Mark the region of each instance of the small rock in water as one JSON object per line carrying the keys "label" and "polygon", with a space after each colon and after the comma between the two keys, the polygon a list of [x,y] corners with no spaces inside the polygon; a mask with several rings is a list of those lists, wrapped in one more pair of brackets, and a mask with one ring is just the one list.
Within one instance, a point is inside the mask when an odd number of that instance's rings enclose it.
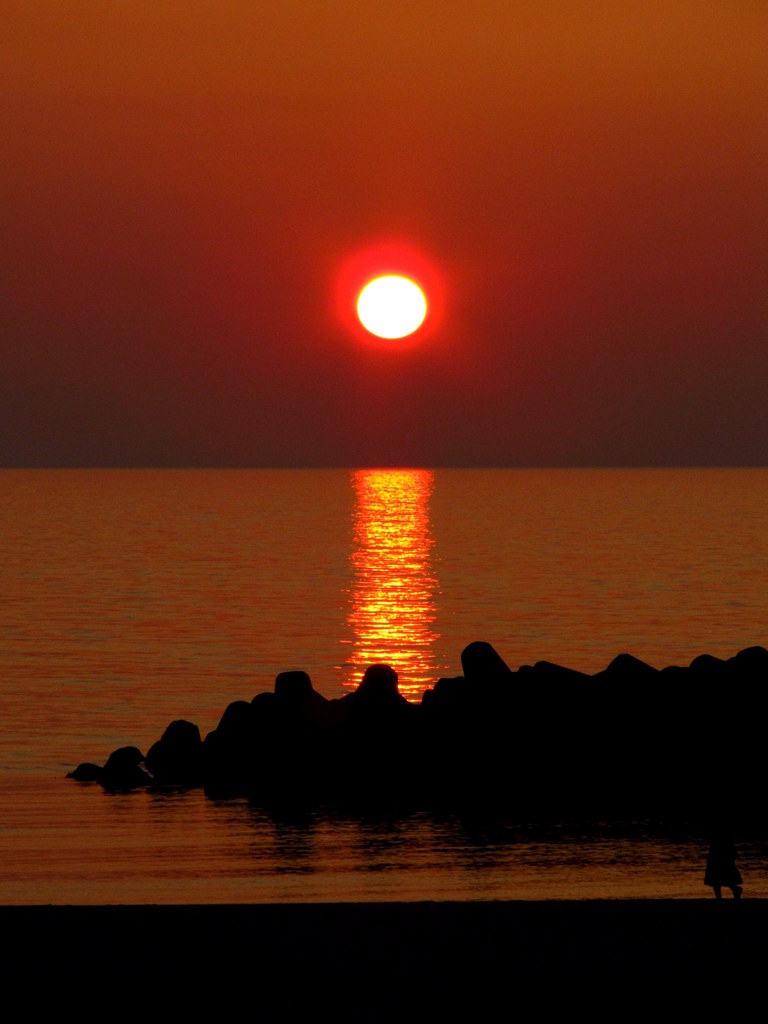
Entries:
{"label": "small rock in water", "polygon": [[90,762],[84,762],[77,766],[77,768],[67,774],[66,777],[76,779],[74,780],[85,782],[100,781],[102,770],[100,766]]}
{"label": "small rock in water", "polygon": [[152,779],[150,775],[139,766],[144,762],[144,757],[140,750],[134,746],[124,746],[112,752],[101,772],[99,780],[104,787],[109,790],[127,790],[152,785]]}

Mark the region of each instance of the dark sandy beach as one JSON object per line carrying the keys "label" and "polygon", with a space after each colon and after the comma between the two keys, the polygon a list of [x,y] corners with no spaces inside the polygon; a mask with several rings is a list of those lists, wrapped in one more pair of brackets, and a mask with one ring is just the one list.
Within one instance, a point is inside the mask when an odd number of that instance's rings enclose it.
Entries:
{"label": "dark sandy beach", "polygon": [[255,1013],[275,1020],[285,1013],[324,1006],[362,1020],[426,1010],[479,1009],[525,996],[546,1004],[590,998],[596,1006],[620,990],[624,1001],[645,999],[668,987],[694,1001],[733,991],[762,978],[768,958],[768,900],[588,901],[167,906],[53,906],[0,908],[1,931],[9,945],[3,970],[11,984],[23,984],[31,999],[155,1008],[234,1005],[245,993]]}

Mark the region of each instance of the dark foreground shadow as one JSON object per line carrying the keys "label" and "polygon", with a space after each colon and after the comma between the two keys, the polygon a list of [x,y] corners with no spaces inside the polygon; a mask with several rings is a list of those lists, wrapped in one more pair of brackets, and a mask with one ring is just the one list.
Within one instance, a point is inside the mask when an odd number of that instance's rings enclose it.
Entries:
{"label": "dark foreground shadow", "polygon": [[6,999],[25,985],[25,1009],[74,1007],[121,1019],[139,1011],[142,1018],[203,1012],[249,1014],[260,1020],[294,1020],[297,1013],[347,1020],[411,1020],[437,1014],[449,1020],[471,1013],[474,1019],[508,1018],[531,1008],[541,1014],[555,1007],[589,1007],[591,1019],[614,1019],[648,999],[652,1006],[680,996],[687,1012],[700,1001],[709,1005],[721,995],[734,1007],[753,981],[762,978],[768,905],[762,901],[717,904],[711,901],[612,901],[501,903],[328,904],[271,906],[63,907],[0,908],[0,928],[12,940],[4,955]]}

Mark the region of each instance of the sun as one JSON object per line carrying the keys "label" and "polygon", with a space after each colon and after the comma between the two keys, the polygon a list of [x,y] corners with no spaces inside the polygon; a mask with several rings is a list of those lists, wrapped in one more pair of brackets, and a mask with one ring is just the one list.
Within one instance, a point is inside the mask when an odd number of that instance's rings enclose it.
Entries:
{"label": "sun", "polygon": [[400,353],[423,343],[434,344],[441,336],[446,314],[447,282],[443,268],[426,252],[404,239],[392,238],[378,241],[345,254],[337,266],[332,296],[334,318],[351,340],[379,352]]}
{"label": "sun", "polygon": [[416,331],[422,325],[427,313],[427,302],[423,291],[413,280],[399,275],[389,274],[371,279],[362,289],[357,299],[357,314],[360,321],[367,331],[383,339],[397,339],[405,337]]}

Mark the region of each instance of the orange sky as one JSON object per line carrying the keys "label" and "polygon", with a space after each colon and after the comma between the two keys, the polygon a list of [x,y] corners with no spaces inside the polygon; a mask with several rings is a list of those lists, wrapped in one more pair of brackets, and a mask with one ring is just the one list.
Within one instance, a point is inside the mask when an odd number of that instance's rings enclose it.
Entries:
{"label": "orange sky", "polygon": [[[428,2],[196,2],[11,0],[6,6],[0,72],[3,113],[0,389],[0,463],[7,465],[596,465],[765,464],[767,451],[768,85],[768,6],[763,2]],[[407,244],[435,268],[443,287],[440,319],[418,344],[397,352],[362,344],[335,306],[340,274],[358,252],[392,241]]]}

